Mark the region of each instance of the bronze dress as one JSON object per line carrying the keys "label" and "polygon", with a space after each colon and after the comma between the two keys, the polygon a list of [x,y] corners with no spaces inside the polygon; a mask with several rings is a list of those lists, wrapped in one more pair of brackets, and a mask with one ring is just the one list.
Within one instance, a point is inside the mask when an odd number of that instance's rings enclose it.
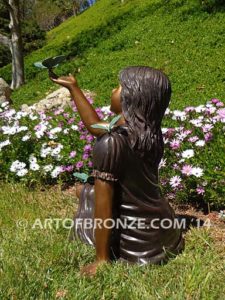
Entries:
{"label": "bronze dress", "polygon": [[[159,264],[167,261],[169,257],[174,256],[182,251],[184,247],[184,243],[181,230],[174,225],[175,214],[167,200],[162,197],[160,186],[158,184],[158,164],[154,165],[150,160],[144,160],[138,157],[129,145],[127,129],[126,125],[121,125],[113,128],[111,132],[104,134],[97,138],[93,151],[93,163],[94,167],[92,175],[84,186],[79,201],[79,208],[75,218],[75,236],[88,244],[94,245],[94,228],[87,228],[81,223],[76,223],[77,219],[83,220],[87,218],[93,219],[94,215],[94,180],[91,179],[97,178],[108,181],[113,181],[115,190],[113,202],[113,220],[120,219],[122,225],[112,230],[110,246],[111,254],[111,258],[119,259],[127,262],[145,264],[150,263]],[[163,226],[160,225],[163,219]]]}

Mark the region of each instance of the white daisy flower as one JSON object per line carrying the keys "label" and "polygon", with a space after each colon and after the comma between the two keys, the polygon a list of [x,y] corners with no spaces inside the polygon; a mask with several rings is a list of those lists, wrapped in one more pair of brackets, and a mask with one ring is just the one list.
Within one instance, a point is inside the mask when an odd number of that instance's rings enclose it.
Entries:
{"label": "white daisy flower", "polygon": [[22,169],[20,170],[15,174],[20,177],[21,177],[25,176],[28,172],[28,170],[26,169]]}
{"label": "white daisy flower", "polygon": [[71,129],[77,131],[78,130],[78,126],[77,125],[73,125],[72,124]]}
{"label": "white daisy flower", "polygon": [[30,135],[26,135],[22,137],[22,141],[26,141],[29,140],[31,136]]}
{"label": "white daisy flower", "polygon": [[173,176],[170,180],[170,185],[174,188],[178,187],[180,185],[181,181],[181,177],[179,176]]}
{"label": "white daisy flower", "polygon": [[184,151],[183,151],[181,155],[183,159],[184,158],[190,158],[194,156],[194,150],[192,149],[188,149]]}
{"label": "white daisy flower", "polygon": [[203,147],[205,145],[205,141],[203,140],[199,140],[194,144],[199,147]]}
{"label": "white daisy flower", "polygon": [[62,167],[60,166],[59,166],[55,167],[55,168],[51,173],[51,177],[53,178],[57,178],[58,176],[62,171]]}
{"label": "white daisy flower", "polygon": [[203,169],[199,167],[193,167],[191,173],[191,175],[194,175],[196,177],[201,177],[203,174]]}

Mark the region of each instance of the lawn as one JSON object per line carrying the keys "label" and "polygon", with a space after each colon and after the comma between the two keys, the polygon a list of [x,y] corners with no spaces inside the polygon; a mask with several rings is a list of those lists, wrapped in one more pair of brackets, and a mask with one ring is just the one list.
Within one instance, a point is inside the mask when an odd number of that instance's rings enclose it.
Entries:
{"label": "lawn", "polygon": [[[61,226],[57,227],[54,222],[52,226],[44,226],[44,220],[49,218],[56,219],[72,218],[76,207],[76,200],[73,192],[66,192],[61,190],[60,186],[51,189],[31,191],[21,185],[1,185],[0,196],[0,215],[2,216],[0,234],[1,238],[0,255],[0,299],[86,299],[191,299],[224,299],[225,288],[224,283],[225,262],[224,257],[224,240],[220,241],[215,238],[214,228],[192,228],[185,234],[186,246],[185,251],[167,264],[163,266],[125,266],[118,262],[111,265],[101,266],[95,278],[82,277],[79,272],[80,267],[93,261],[94,257],[93,249],[78,242],[68,241],[70,231]],[[41,222],[36,223],[36,218]],[[40,223],[45,228],[41,228]]]}

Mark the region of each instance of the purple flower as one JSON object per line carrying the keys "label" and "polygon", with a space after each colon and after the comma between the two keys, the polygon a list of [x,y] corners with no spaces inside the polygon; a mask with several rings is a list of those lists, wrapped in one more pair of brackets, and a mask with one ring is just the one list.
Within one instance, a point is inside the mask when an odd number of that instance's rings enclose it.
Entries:
{"label": "purple flower", "polygon": [[205,134],[204,137],[206,142],[210,142],[208,141],[212,140],[213,134],[210,132],[209,132]]}
{"label": "purple flower", "polygon": [[191,112],[195,111],[195,107],[191,106],[187,107],[183,110],[188,113],[189,112]]}
{"label": "purple flower", "polygon": [[84,162],[80,161],[76,163],[76,168],[79,169],[82,167],[83,167],[83,163]]}
{"label": "purple flower", "polygon": [[202,195],[205,193],[205,189],[203,187],[199,186],[196,188],[196,190],[197,194]]}
{"label": "purple flower", "polygon": [[87,160],[89,158],[89,154],[88,153],[84,153],[86,154],[83,154],[82,158],[84,159],[82,160]]}
{"label": "purple flower", "polygon": [[76,151],[72,151],[69,155],[70,158],[74,158],[76,156],[77,152]]}
{"label": "purple flower", "polygon": [[72,172],[74,168],[74,166],[70,165],[68,166],[67,166],[65,170],[68,172]]}
{"label": "purple flower", "polygon": [[81,129],[85,127],[82,121],[81,121],[77,123],[79,124],[78,125],[80,128]]}
{"label": "purple flower", "polygon": [[35,126],[34,129],[36,131],[37,131],[41,130],[42,126],[43,125],[39,124]]}
{"label": "purple flower", "polygon": [[86,139],[88,142],[92,142],[94,139],[95,138],[91,135],[87,135],[86,138]]}
{"label": "purple flower", "polygon": [[86,136],[84,135],[80,135],[80,140],[85,140],[86,138]]}
{"label": "purple flower", "polygon": [[65,113],[63,114],[64,118],[69,118],[70,114],[69,116],[69,113]]}
{"label": "purple flower", "polygon": [[219,117],[219,118],[224,119],[225,117],[225,108],[221,109],[220,108],[217,112],[217,113]]}
{"label": "purple flower", "polygon": [[213,99],[211,99],[211,103],[215,104],[219,102],[220,102],[220,100],[215,98]]}
{"label": "purple flower", "polygon": [[171,149],[175,150],[180,148],[180,142],[179,141],[174,139],[174,140],[171,141],[170,144]]}
{"label": "purple flower", "polygon": [[188,140],[188,141],[193,143],[196,142],[199,138],[196,136],[192,136],[194,137],[190,137]]}
{"label": "purple flower", "polygon": [[88,152],[92,150],[92,146],[90,145],[85,145],[84,150],[86,152]]}
{"label": "purple flower", "polygon": [[165,186],[166,185],[168,181],[165,179],[161,179],[161,181],[160,181],[162,186]]}
{"label": "purple flower", "polygon": [[58,123],[58,127],[61,127],[61,129],[64,125],[64,123],[62,121]]}
{"label": "purple flower", "polygon": [[88,162],[88,167],[92,168],[93,166],[93,162],[91,161]]}
{"label": "purple flower", "polygon": [[74,123],[75,119],[76,118],[70,118],[67,122],[69,125]]}

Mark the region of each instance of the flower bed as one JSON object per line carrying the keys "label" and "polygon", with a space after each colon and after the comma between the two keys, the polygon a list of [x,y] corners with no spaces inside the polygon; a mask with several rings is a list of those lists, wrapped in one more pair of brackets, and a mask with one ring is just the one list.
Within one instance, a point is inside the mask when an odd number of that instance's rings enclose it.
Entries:
{"label": "flower bed", "polygon": [[[29,113],[8,108],[8,103],[4,102],[0,109],[0,179],[5,180],[22,181],[26,183],[38,182],[43,183],[54,183],[58,181],[74,181],[73,173],[77,172],[90,174],[92,166],[92,152],[94,137],[87,132],[74,106],[65,110],[61,109],[39,113],[34,111]],[[224,207],[225,203],[224,196],[225,189],[224,170],[224,133],[225,111],[224,104],[217,99],[212,99],[211,101],[197,107],[187,107],[182,111],[173,111],[167,110],[165,114],[163,131],[165,146],[165,152],[164,157],[160,164],[160,178],[163,191],[169,199],[176,199],[180,201],[195,201],[209,203],[216,207]],[[113,116],[108,107],[96,108],[99,118],[106,120]]]}

